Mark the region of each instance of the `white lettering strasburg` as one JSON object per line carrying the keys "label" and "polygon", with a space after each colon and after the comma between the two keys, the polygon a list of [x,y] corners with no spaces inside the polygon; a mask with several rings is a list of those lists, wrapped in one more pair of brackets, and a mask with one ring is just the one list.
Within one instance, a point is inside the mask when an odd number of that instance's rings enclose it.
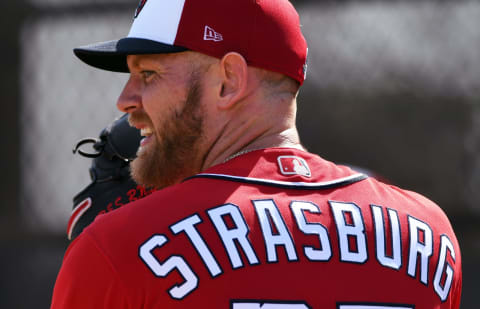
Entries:
{"label": "white lettering strasburg", "polygon": [[[448,263],[448,256],[455,263],[455,252],[451,240],[445,235],[435,235],[427,223],[407,215],[408,227],[402,227],[409,232],[402,235],[401,219],[397,211],[378,205],[370,205],[370,212],[367,213],[354,203],[333,201],[329,202],[335,228],[338,241],[338,245],[333,244],[327,228],[318,222],[307,222],[306,213],[323,214],[319,206],[309,201],[292,201],[289,206],[298,230],[305,235],[315,235],[319,243],[315,246],[296,244],[282,214],[273,199],[251,201],[257,216],[264,242],[265,256],[260,256],[250,241],[249,235],[251,230],[239,207],[230,203],[207,210],[207,214],[216,232],[221,240],[232,269],[244,268],[246,262],[250,265],[279,262],[278,249],[284,250],[287,261],[294,262],[299,260],[299,254],[303,254],[310,262],[328,262],[336,255],[341,263],[364,264],[371,259],[367,246],[368,242],[364,217],[370,216],[375,236],[375,261],[383,267],[398,270],[406,265],[406,274],[427,286],[432,270],[434,274],[433,290],[443,302],[448,297],[454,274],[454,267]],[[174,255],[163,261],[159,261],[153,253],[154,249],[160,248],[169,241],[165,235],[156,234],[149,238],[139,249],[141,259],[157,277],[165,277],[176,269],[184,279],[183,283],[171,287],[168,292],[174,299],[182,299],[199,287],[200,280],[184,256]],[[199,215],[195,214],[178,221],[169,227],[173,234],[186,234],[213,279],[222,275],[223,270],[215,255],[198,230],[196,225],[208,223],[202,221]],[[432,255],[437,255],[437,265],[431,265]],[[434,241],[439,243],[439,252],[434,252]],[[387,234],[386,219],[389,223],[389,240],[387,243]],[[232,219],[229,226],[225,220],[226,215]],[[409,244],[407,248],[402,248],[402,244]],[[407,241],[401,237],[408,237]]]}

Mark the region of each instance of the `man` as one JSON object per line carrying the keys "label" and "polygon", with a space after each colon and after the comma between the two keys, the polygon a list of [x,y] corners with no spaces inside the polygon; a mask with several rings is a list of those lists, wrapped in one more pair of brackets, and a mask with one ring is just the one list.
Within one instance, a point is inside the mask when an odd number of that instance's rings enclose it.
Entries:
{"label": "man", "polygon": [[119,98],[117,108],[130,114],[130,122],[145,136],[132,166],[132,176],[140,184],[161,188],[157,192],[100,217],[80,234],[67,251],[54,291],[52,308],[338,308],[342,309],[421,308],[459,308],[461,287],[461,258],[457,240],[446,216],[434,203],[417,194],[384,184],[344,167],[338,166],[304,150],[295,127],[296,95],[305,77],[307,46],[301,32],[297,13],[287,0],[197,0],[171,1],[150,0],[140,2],[129,36],[117,42],[108,42],[76,49],[77,56],[90,65],[113,71],[130,72],[130,77]]}

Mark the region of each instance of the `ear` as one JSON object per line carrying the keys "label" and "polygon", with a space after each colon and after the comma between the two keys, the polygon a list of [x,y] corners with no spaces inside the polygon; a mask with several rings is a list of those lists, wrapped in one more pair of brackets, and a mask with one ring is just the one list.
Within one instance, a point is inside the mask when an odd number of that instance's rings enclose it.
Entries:
{"label": "ear", "polygon": [[238,53],[234,52],[229,52],[220,60],[220,70],[222,82],[219,92],[219,97],[218,106],[223,109],[229,109],[237,102],[243,98],[246,92],[248,75],[248,66],[244,57]]}

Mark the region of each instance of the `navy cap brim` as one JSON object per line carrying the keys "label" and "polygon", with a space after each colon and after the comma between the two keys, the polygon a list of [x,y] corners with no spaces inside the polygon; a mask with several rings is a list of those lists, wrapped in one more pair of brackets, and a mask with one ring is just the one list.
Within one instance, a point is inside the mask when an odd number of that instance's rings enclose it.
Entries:
{"label": "navy cap brim", "polygon": [[151,54],[172,53],[187,51],[188,49],[183,47],[165,44],[150,40],[137,38],[122,38],[124,39],[97,43],[76,48],[73,50],[75,55],[81,60],[87,64],[96,68],[116,72],[121,72],[128,73],[129,71],[126,60],[127,55]]}

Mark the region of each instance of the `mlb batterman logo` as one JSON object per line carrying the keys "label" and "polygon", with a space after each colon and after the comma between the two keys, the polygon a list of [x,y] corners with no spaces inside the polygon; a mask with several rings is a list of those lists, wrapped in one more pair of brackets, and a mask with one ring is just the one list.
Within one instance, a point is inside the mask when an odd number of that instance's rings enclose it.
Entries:
{"label": "mlb batterman logo", "polygon": [[134,18],[138,18],[136,17],[138,16],[145,5],[147,1],[148,0],[140,0],[139,4],[135,12]]}
{"label": "mlb batterman logo", "polygon": [[279,166],[280,172],[284,175],[298,175],[306,177],[311,177],[311,172],[309,167],[306,161],[302,158],[295,156],[279,156],[277,159]]}

